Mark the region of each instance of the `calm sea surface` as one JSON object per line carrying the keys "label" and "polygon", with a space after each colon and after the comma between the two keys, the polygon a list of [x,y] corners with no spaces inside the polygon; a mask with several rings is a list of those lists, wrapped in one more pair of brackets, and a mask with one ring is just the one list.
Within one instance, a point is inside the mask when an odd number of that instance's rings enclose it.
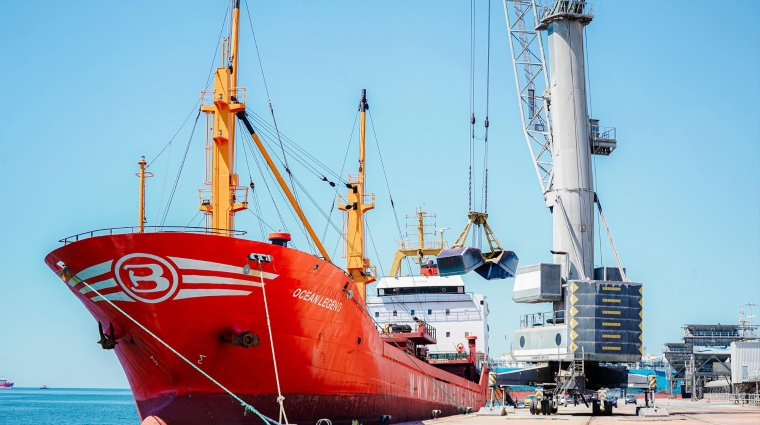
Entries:
{"label": "calm sea surface", "polygon": [[90,425],[139,425],[139,420],[134,401],[130,390],[89,389],[52,389],[44,390],[27,388],[0,389],[0,425]]}

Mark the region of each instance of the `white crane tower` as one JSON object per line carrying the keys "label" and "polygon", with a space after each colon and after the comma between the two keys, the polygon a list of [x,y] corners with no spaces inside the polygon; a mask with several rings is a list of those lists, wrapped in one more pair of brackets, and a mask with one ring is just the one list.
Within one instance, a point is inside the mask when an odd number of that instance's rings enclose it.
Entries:
{"label": "white crane tower", "polygon": [[[581,394],[608,388],[622,388],[634,386],[624,366],[609,365],[640,361],[642,350],[642,285],[629,281],[621,264],[594,187],[592,155],[609,156],[617,147],[615,128],[600,128],[599,121],[589,117],[584,44],[584,27],[594,19],[594,6],[583,0],[558,0],[542,6],[534,0],[503,0],[523,129],[545,201],[551,213],[553,233],[552,262],[522,267],[517,271],[512,298],[521,303],[552,303],[552,311],[521,316],[520,328],[515,333],[515,347],[513,355],[516,360],[544,364],[525,370],[498,374],[497,385],[523,385],[539,382],[545,383],[541,391],[542,399],[530,411],[556,412],[556,402],[542,397],[552,394],[574,393]],[[598,208],[618,267],[594,267],[594,203]],[[595,412],[613,409],[608,403],[594,402]],[[546,31],[549,61],[547,66],[542,31]]]}
{"label": "white crane tower", "polygon": [[[586,70],[583,29],[593,18],[593,5],[577,0],[556,1],[548,6],[538,6],[534,0],[504,0],[511,50],[523,125],[526,138],[546,204],[552,214],[554,263],[569,267],[562,274],[570,279],[594,279],[594,205],[598,199],[595,193],[591,155],[609,155],[616,147],[616,129],[600,127],[598,120],[589,118],[587,105]],[[542,29],[548,32],[550,73],[546,63]],[[622,280],[626,280],[623,269],[615,252]]]}

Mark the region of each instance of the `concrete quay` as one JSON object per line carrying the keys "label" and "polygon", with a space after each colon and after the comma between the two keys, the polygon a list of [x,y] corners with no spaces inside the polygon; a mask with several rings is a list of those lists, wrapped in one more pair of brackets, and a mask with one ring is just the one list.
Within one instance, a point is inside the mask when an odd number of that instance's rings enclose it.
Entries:
{"label": "concrete quay", "polygon": [[516,409],[514,413],[499,417],[489,416],[478,416],[474,414],[454,416],[417,422],[409,422],[405,425],[488,425],[495,424],[512,425],[535,424],[539,422],[554,423],[572,425],[625,425],[639,423],[669,423],[681,425],[760,425],[760,407],[755,407],[735,405],[728,402],[714,402],[682,400],[664,400],[658,399],[657,407],[663,407],[670,413],[669,417],[648,418],[636,416],[636,405],[632,404],[625,405],[620,402],[619,407],[615,408],[613,416],[591,416],[591,409],[584,405],[560,407],[557,414],[548,416],[534,416],[525,408]]}

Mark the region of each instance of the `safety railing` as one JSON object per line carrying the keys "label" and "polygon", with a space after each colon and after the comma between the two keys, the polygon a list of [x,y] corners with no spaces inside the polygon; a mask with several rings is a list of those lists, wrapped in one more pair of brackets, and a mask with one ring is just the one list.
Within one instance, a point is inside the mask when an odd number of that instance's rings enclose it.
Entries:
{"label": "safety railing", "polygon": [[528,314],[520,316],[520,328],[528,328],[536,326],[553,325],[561,323],[564,323],[564,310],[558,310],[556,311],[543,312]]}
{"label": "safety railing", "polygon": [[698,339],[708,339],[723,338],[727,339],[746,338],[754,338],[758,336],[757,330],[749,327],[745,329],[739,329],[738,326],[736,330],[726,331],[719,331],[699,330],[691,331],[687,328],[683,330],[682,335],[683,338]]}
{"label": "safety railing", "polygon": [[397,241],[397,250],[402,250],[421,249],[419,248],[428,249],[437,249],[442,248],[440,241],[424,241],[423,245],[424,246],[420,247],[419,241],[405,240]]}
{"label": "safety railing", "polygon": [[732,404],[754,406],[760,406],[760,395],[751,393],[738,393],[734,394],[730,393],[705,393],[703,397],[705,401],[716,402],[728,402]]}
{"label": "safety railing", "polygon": [[447,321],[475,321],[484,320],[481,314],[477,312],[451,312],[448,314],[436,312],[429,314],[425,311],[415,312],[414,316],[406,311],[398,311],[394,312],[377,312],[373,315],[377,322],[394,322],[403,323],[414,322],[413,317],[417,317],[426,321],[426,322]]}
{"label": "safety railing", "polygon": [[544,10],[542,14],[541,20],[545,20],[554,16],[567,15],[591,19],[594,15],[594,5],[583,0],[556,0],[558,1],[551,2],[543,6],[541,6]]}
{"label": "safety railing", "polygon": [[[232,186],[231,188],[233,204],[248,204],[248,186]],[[198,189],[199,203],[201,205],[211,205],[211,189]]]}
{"label": "safety railing", "polygon": [[237,87],[228,89],[228,99],[221,99],[222,94],[215,95],[215,89],[206,89],[201,91],[200,99],[201,107],[208,107],[213,105],[216,100],[223,100],[232,103],[246,103],[246,89],[241,87]]}
{"label": "safety railing", "polygon": [[418,330],[420,330],[425,334],[431,336],[435,341],[436,337],[436,331],[435,327],[434,327],[428,323],[424,322],[418,322]]}
{"label": "safety railing", "polygon": [[590,136],[592,140],[616,140],[616,127],[606,127],[595,125],[590,125]]}
{"label": "safety railing", "polygon": [[463,353],[458,353],[454,352],[454,353],[449,352],[447,353],[429,353],[428,356],[429,360],[462,360],[467,359],[467,353],[461,352]]}
{"label": "safety railing", "polygon": [[[366,193],[363,195],[362,204],[365,205],[370,205],[375,206],[375,197],[374,193]],[[338,208],[345,208],[348,203],[348,199],[342,195],[338,195]]]}
{"label": "safety railing", "polygon": [[[142,226],[142,232],[147,233],[183,233],[206,234],[237,236],[246,235],[246,231],[230,229],[222,229],[202,227],[180,226]],[[141,233],[141,226],[128,226],[124,227],[108,228],[94,230],[77,234],[58,240],[65,245],[81,240],[98,236],[103,236],[120,234]]]}
{"label": "safety railing", "polygon": [[237,88],[232,88],[229,90],[230,94],[230,98],[232,103],[246,103],[246,89],[241,87],[235,87]]}
{"label": "safety railing", "polygon": [[498,359],[500,360],[489,360],[488,363],[489,369],[493,370],[497,368],[512,368],[519,369],[533,367],[537,365],[534,363],[520,362],[514,361],[504,360]]}

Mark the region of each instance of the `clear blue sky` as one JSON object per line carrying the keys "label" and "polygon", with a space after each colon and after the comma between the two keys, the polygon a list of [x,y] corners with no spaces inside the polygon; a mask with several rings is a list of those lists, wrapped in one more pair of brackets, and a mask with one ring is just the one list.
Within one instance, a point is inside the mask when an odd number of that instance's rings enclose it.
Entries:
{"label": "clear blue sky", "polygon": [[[136,162],[142,154],[152,160],[178,129],[204,87],[227,2],[219,1],[150,2],[38,1],[0,4],[0,38],[5,66],[0,67],[3,164],[0,269],[5,271],[0,293],[0,373],[25,386],[126,387],[126,381],[113,352],[100,350],[95,320],[41,261],[61,237],[93,229],[136,224],[137,206]],[[597,158],[598,189],[622,260],[631,279],[645,284],[644,341],[648,352],[659,353],[664,342],[678,340],[682,323],[736,323],[740,304],[760,301],[760,123],[760,1],[656,1],[605,1],[596,3],[596,18],[587,29],[593,115],[618,130],[618,150],[608,158]],[[399,220],[422,204],[437,216],[438,227],[449,227],[449,243],[464,224],[467,208],[467,157],[469,102],[469,1],[370,2],[268,2],[249,0],[270,92],[281,131],[339,172],[356,112],[360,89],[366,88]],[[505,246],[516,251],[524,265],[550,260],[551,220],[543,201],[522,133],[501,1],[492,0],[491,120],[489,222]],[[512,281],[485,282],[469,277],[469,289],[489,295],[492,355],[507,351],[520,315],[549,308],[511,302]],[[398,234],[371,137],[368,187],[378,195],[378,208],[368,216],[381,262],[387,271]],[[197,188],[203,184],[201,131],[194,139],[167,224],[187,225],[197,213]],[[190,133],[190,124],[180,132],[170,151],[154,163],[147,197],[149,225],[155,223],[165,177],[169,191]],[[247,19],[242,26],[240,84],[248,87],[248,106],[264,116],[269,114]],[[480,136],[485,106],[485,0],[478,0],[477,117]],[[329,208],[333,194],[302,168],[293,169],[325,210]],[[258,223],[247,213],[240,216],[239,227],[258,237]],[[319,230],[326,222],[312,205],[305,206]],[[280,228],[269,202],[264,202],[267,223]],[[356,139],[346,171],[355,171]],[[604,242],[604,263],[613,265],[612,253]],[[333,231],[325,243],[332,248],[338,240]],[[247,168],[239,161],[238,172],[247,181]]]}

